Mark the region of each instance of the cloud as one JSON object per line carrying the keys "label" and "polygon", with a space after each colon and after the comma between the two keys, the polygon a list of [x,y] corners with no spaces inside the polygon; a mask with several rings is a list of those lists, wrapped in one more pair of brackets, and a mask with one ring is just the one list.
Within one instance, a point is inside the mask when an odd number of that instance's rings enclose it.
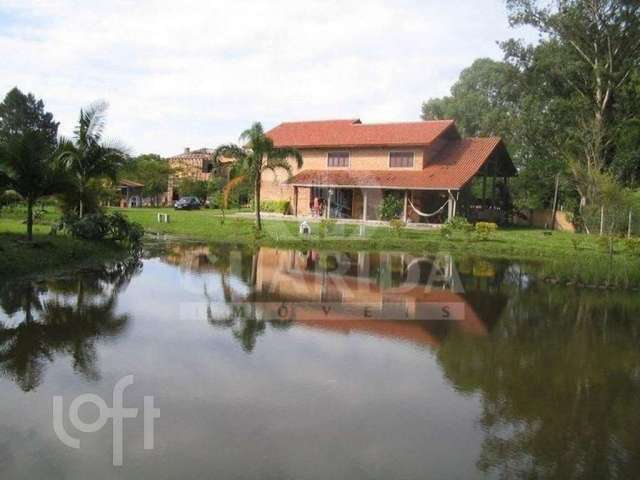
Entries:
{"label": "cloud", "polygon": [[80,107],[100,98],[110,102],[108,135],[127,143],[135,152],[179,153],[184,146],[198,147],[236,140],[239,132],[258,119],[268,128],[284,120],[359,117],[366,121],[417,120],[422,100],[446,94],[461,70],[479,56],[501,57],[496,41],[515,35],[509,28],[502,0],[419,1],[287,0],[226,2],[205,0],[161,1],[62,1],[8,0],[0,3],[0,92],[16,86],[40,96],[62,124],[63,133],[70,134]]}

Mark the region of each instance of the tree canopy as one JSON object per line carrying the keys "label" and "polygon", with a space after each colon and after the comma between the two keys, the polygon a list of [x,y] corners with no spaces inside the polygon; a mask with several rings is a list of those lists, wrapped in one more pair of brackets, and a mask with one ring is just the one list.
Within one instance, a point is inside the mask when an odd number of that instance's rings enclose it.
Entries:
{"label": "tree canopy", "polygon": [[81,218],[85,212],[85,206],[92,191],[91,185],[96,179],[105,178],[115,180],[119,169],[124,163],[127,157],[125,149],[116,142],[103,140],[103,133],[106,125],[105,117],[108,106],[105,102],[97,102],[84,109],[81,109],[73,140],[65,139],[61,141],[61,153],[60,158],[64,159],[72,176],[74,189],[70,191],[69,198],[77,203],[78,214]]}
{"label": "tree canopy", "polygon": [[35,98],[32,92],[26,95],[20,91],[17,87],[15,87],[7,93],[3,101],[0,105],[0,142],[4,143],[12,136],[21,135],[30,131],[40,131],[50,146],[55,146],[57,139],[58,129],[59,123],[54,121],[53,114],[45,111],[44,102]]}
{"label": "tree canopy", "polygon": [[527,25],[539,30],[542,39],[534,46],[513,39],[501,44],[505,60],[478,59],[463,72],[448,96],[429,100],[422,105],[423,119],[455,118],[463,135],[498,135],[504,138],[519,170],[519,177],[513,184],[517,204],[534,208],[548,206],[553,196],[554,176],[561,174],[565,204],[583,205],[600,201],[602,187],[599,183],[610,176],[620,182],[622,186],[637,187],[640,177],[640,37],[640,4],[634,1],[612,0],[563,0],[551,3],[532,0],[506,0],[510,21],[513,26]]}
{"label": "tree canopy", "polygon": [[295,161],[297,167],[301,168],[303,162],[302,155],[296,149],[288,148],[278,148],[274,146],[272,139],[265,134],[261,123],[257,122],[241,134],[240,139],[242,146],[233,144],[221,145],[214,151],[214,160],[217,164],[222,157],[230,157],[237,160],[238,166],[242,173],[238,178],[243,178],[253,186],[253,194],[257,229],[261,230],[260,201],[260,194],[261,180],[263,171],[280,169],[291,173],[292,167],[289,160]]}
{"label": "tree canopy", "polygon": [[119,169],[118,174],[119,179],[127,179],[142,183],[144,186],[142,194],[146,197],[156,198],[156,204],[158,197],[167,191],[169,177],[173,171],[167,161],[157,154],[143,154],[129,160]]}
{"label": "tree canopy", "polygon": [[36,100],[32,94],[24,95],[15,87],[0,105],[0,189],[9,189],[18,193],[27,204],[27,236],[30,241],[33,236],[33,206],[39,198],[61,192],[67,185],[66,168],[53,157],[56,146],[57,124],[50,113],[45,113],[43,100]]}

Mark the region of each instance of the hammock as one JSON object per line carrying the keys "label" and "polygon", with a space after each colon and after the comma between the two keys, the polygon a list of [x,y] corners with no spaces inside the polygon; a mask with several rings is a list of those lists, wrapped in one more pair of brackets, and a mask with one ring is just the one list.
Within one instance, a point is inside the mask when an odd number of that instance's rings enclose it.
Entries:
{"label": "hammock", "polygon": [[444,208],[448,206],[449,202],[449,200],[447,200],[444,204],[444,205],[434,212],[429,214],[419,211],[413,204],[409,198],[408,202],[414,212],[420,216],[428,218],[432,217],[439,214],[440,213],[444,210]]}

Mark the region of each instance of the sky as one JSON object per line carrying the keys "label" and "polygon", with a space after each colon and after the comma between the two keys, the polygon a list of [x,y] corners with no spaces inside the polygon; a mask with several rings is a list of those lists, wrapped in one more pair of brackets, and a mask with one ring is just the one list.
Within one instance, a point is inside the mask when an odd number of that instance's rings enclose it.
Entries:
{"label": "sky", "polygon": [[531,32],[509,28],[504,0],[226,0],[139,0],[94,0],[90,1],[0,0],[0,96],[16,86],[41,98],[60,123],[60,133],[70,135],[81,108],[99,99],[109,102],[107,136],[128,146],[132,154],[155,153],[170,157],[185,150],[237,141],[240,132],[259,120],[267,130],[284,121],[347,118],[359,118],[364,122],[418,121],[422,101],[447,94],[461,71],[479,57],[502,58],[497,42],[514,37],[533,40]]}

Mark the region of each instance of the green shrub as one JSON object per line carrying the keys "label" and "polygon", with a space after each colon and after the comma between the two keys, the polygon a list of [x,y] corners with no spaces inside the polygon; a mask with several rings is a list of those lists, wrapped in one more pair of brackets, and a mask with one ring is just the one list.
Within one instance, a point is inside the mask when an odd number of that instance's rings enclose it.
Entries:
{"label": "green shrub", "polygon": [[261,211],[269,213],[277,213],[285,215],[290,213],[291,209],[290,201],[286,200],[275,200],[271,201],[260,201]]}
{"label": "green shrub", "polygon": [[455,217],[448,220],[441,228],[440,233],[444,236],[448,238],[457,233],[465,234],[465,236],[472,232],[474,229],[473,225],[468,222],[466,218],[462,217]]}
{"label": "green shrub", "polygon": [[492,235],[494,233],[499,229],[496,223],[488,222],[477,222],[475,225],[475,234],[480,240],[485,241],[489,239]]}
{"label": "green shrub", "polygon": [[[137,248],[141,243],[144,233],[142,226],[137,223],[130,221],[119,212],[114,212],[110,214],[96,213],[86,215],[82,218],[72,215],[68,215],[63,218],[62,223],[65,229],[74,237],[86,240],[95,241],[99,241],[109,239]],[[56,232],[58,227],[53,227]]]}
{"label": "green shrub", "polygon": [[397,236],[400,237],[401,231],[406,227],[406,223],[399,219],[391,219],[389,223],[390,227],[394,230]]}
{"label": "green shrub", "polygon": [[140,244],[144,235],[144,230],[140,224],[130,221],[119,212],[116,211],[107,216],[110,227],[111,238],[114,240],[136,246]]}
{"label": "green shrub", "polygon": [[456,216],[451,219],[447,220],[446,225],[450,226],[454,231],[467,232],[472,231],[474,227],[470,224],[466,218],[460,216]]}
{"label": "green shrub", "polygon": [[94,241],[102,240],[106,238],[110,231],[110,224],[107,216],[101,213],[92,213],[80,218],[69,216],[65,219],[65,224],[71,235],[77,238]]}
{"label": "green shrub", "polygon": [[0,193],[0,208],[11,206],[16,204],[22,201],[22,197],[16,192],[12,190],[8,190]]}
{"label": "green shrub", "polygon": [[630,238],[624,240],[625,249],[631,254],[636,256],[640,256],[640,238]]}
{"label": "green shrub", "polygon": [[177,187],[180,197],[190,196],[195,197],[199,199],[203,199],[207,197],[209,186],[208,181],[198,180],[191,178],[186,177],[179,180]]}
{"label": "green shrub", "polygon": [[403,203],[400,197],[396,194],[388,193],[383,198],[378,208],[378,214],[382,220],[389,221],[394,219],[399,218],[402,213],[403,209]]}
{"label": "green shrub", "polygon": [[582,242],[580,238],[576,236],[571,238],[571,242],[575,252],[580,251],[582,248]]}
{"label": "green shrub", "polygon": [[324,219],[320,221],[319,226],[318,233],[320,238],[323,239],[329,234],[333,231],[333,228],[336,224],[337,223],[335,219]]}

